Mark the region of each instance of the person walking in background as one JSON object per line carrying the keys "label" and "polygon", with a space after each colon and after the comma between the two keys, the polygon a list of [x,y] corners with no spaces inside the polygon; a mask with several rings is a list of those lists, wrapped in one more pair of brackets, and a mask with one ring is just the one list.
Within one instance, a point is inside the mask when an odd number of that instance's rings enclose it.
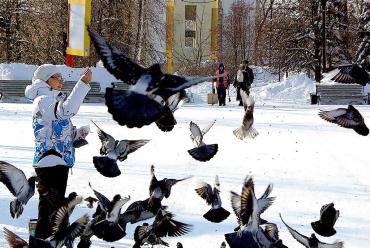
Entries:
{"label": "person walking in background", "polygon": [[92,77],[92,73],[88,68],[84,73],[74,87],[68,98],[60,92],[64,82],[60,71],[55,65],[49,64],[45,64],[38,67],[34,73],[32,80],[32,84],[27,86],[25,90],[25,95],[28,99],[33,100],[32,126],[33,126],[35,141],[35,151],[33,163],[37,177],[37,187],[39,194],[38,218],[35,233],[35,238],[45,239],[52,235],[51,216],[64,201],[69,169],[74,165],[74,157],[75,153],[73,145],[74,141],[86,137],[89,132],[88,126],[84,126],[79,129],[72,125],[71,119],[78,111],[84,99],[91,87],[89,86]]}
{"label": "person walking in background", "polygon": [[[224,63],[220,63],[216,71],[216,87],[218,96],[219,106],[225,106],[226,98],[226,91],[229,86],[230,82],[230,77],[223,64]],[[221,75],[220,76],[220,77],[217,76]]]}
{"label": "person walking in background", "polygon": [[237,99],[235,100],[239,100],[239,106],[243,106],[243,104],[242,100],[240,96],[240,90],[244,90],[247,94],[249,96],[251,85],[252,84],[254,79],[254,75],[252,70],[249,66],[248,67],[249,63],[247,60],[243,60],[242,64],[240,64],[239,69],[234,79],[234,85],[237,89]]}

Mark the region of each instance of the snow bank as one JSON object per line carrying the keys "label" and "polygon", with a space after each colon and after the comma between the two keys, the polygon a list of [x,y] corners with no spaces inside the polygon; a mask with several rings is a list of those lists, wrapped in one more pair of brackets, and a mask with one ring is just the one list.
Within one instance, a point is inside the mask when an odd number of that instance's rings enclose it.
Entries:
{"label": "snow bank", "polygon": [[[315,91],[315,81],[311,79],[303,73],[294,75],[294,74],[279,83],[278,76],[271,73],[265,68],[259,67],[252,67],[255,77],[254,83],[252,85],[252,91],[256,93],[256,98],[261,101],[269,100],[273,100],[293,102],[308,102],[310,97],[310,93]],[[190,102],[198,104],[207,104],[207,94],[212,92],[212,82],[206,82],[192,87],[187,90]],[[235,100],[236,90],[232,85],[230,88],[230,97]]]}
{"label": "snow bank", "polygon": [[284,100],[301,101],[305,102],[309,100],[310,93],[315,91],[315,81],[311,79],[305,74],[301,73],[302,74],[293,75],[289,77],[285,80],[280,82],[276,81],[273,81],[266,85],[261,87],[256,87],[255,90],[257,98],[264,100],[270,99],[279,100]]}

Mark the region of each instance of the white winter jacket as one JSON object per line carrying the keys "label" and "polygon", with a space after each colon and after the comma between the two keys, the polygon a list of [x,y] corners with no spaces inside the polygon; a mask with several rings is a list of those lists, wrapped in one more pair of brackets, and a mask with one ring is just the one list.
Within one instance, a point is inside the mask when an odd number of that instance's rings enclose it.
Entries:
{"label": "white winter jacket", "polygon": [[76,114],[85,97],[90,89],[89,85],[82,82],[78,81],[67,99],[63,99],[62,94],[58,91],[53,89],[45,82],[37,78],[31,85],[27,86],[25,92],[25,96],[33,101],[33,125],[35,140],[35,151],[33,163],[34,167],[50,167],[58,165],[65,165],[71,167],[74,165],[74,154],[73,141],[78,138],[77,128],[73,126],[70,118]]}

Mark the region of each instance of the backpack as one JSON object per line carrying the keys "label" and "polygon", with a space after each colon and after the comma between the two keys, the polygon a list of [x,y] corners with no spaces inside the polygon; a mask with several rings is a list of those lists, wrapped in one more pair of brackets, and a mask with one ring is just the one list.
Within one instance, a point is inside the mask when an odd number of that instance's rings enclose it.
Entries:
{"label": "backpack", "polygon": [[244,76],[242,70],[238,70],[237,73],[237,82],[244,82]]}

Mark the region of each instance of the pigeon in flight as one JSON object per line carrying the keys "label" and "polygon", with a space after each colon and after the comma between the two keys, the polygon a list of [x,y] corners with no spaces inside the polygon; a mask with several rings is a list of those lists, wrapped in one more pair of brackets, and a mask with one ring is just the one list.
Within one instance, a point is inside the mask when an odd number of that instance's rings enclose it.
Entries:
{"label": "pigeon in flight", "polygon": [[[273,223],[266,223],[265,226],[265,228],[262,233],[267,239],[267,241],[264,247],[283,248],[288,248],[288,247],[284,245],[282,241],[279,237],[279,233],[277,225]],[[259,241],[261,241],[260,238]]]}
{"label": "pigeon in flight", "polygon": [[29,248],[29,247],[33,248],[37,247],[38,248],[54,248],[54,246],[50,241],[44,240],[30,236],[29,239],[29,245],[27,242],[11,231],[4,227],[4,234],[5,238],[7,241],[10,248]]}
{"label": "pigeon in flight", "polygon": [[352,65],[339,66],[339,72],[331,79],[333,80],[340,83],[349,84],[359,84],[363,86],[366,86],[366,84],[370,84],[370,77],[367,71],[360,66],[356,64],[350,64]]}
{"label": "pigeon in flight", "polygon": [[334,209],[334,203],[323,205],[320,211],[320,220],[311,223],[311,225],[314,231],[320,235],[325,237],[329,237],[334,235],[335,233],[336,235],[336,229],[335,231],[334,226],[339,216],[339,210]]}
{"label": "pigeon in flight", "polygon": [[98,206],[96,211],[93,216],[94,220],[97,216],[97,221],[91,227],[92,231],[97,237],[109,242],[113,242],[123,238],[126,234],[125,232],[126,226],[121,226],[119,222],[121,209],[123,205],[127,203],[130,199],[130,196],[123,198],[118,194],[114,196],[112,201],[108,200],[105,196],[92,188],[90,183],[89,184],[98,200]]}
{"label": "pigeon in flight", "polygon": [[[238,219],[238,223],[248,223],[249,219],[250,213],[249,213],[251,205],[247,202],[247,197],[249,194],[248,188],[254,192],[254,185],[253,178],[250,176],[246,178],[245,183],[242,190],[242,196],[232,191],[231,192],[231,204],[234,212]],[[272,205],[276,197],[269,197],[273,189],[273,185],[269,184],[265,191],[262,195],[257,201],[258,211],[259,215],[266,211],[268,207]],[[268,223],[264,220],[260,218],[260,223],[258,224],[263,224]]]}
{"label": "pigeon in flight", "polygon": [[234,135],[239,139],[242,140],[247,137],[250,138],[254,138],[259,134],[256,129],[253,128],[254,119],[253,115],[255,102],[254,95],[252,94],[247,95],[245,91],[241,90],[240,93],[245,111],[242,123],[242,126],[233,131]]}
{"label": "pigeon in flight", "polygon": [[364,121],[363,117],[357,109],[351,105],[350,106],[349,104],[347,109],[343,108],[339,108],[334,110],[328,111],[322,111],[321,109],[318,115],[323,119],[329,122],[334,123],[342,127],[346,128],[350,128],[352,129],[359,134],[363,136],[367,136],[369,134],[369,130]]}
{"label": "pigeon in flight", "polygon": [[190,137],[195,147],[195,148],[188,150],[188,153],[196,160],[204,162],[210,160],[217,153],[218,149],[218,144],[215,144],[207,145],[203,142],[203,138],[205,134],[209,131],[214,124],[216,120],[215,120],[210,123],[202,130],[200,129],[198,125],[191,121],[190,124],[190,129],[191,133]]}
{"label": "pigeon in flight", "polygon": [[89,221],[89,216],[86,214],[81,217],[71,224],[65,225],[66,221],[69,217],[70,214],[67,207],[60,208],[55,217],[54,223],[52,227],[52,234],[47,240],[51,242],[56,248],[60,248],[65,245],[68,247],[73,247],[73,241],[82,234],[87,225]]}
{"label": "pigeon in flight", "polygon": [[90,28],[87,28],[93,44],[106,69],[118,79],[130,85],[130,88],[126,90],[121,90],[110,88],[106,88],[105,98],[106,104],[108,108],[108,112],[112,114],[114,120],[121,125],[125,125],[130,128],[137,127],[139,128],[145,125],[148,125],[162,117],[164,113],[167,99],[173,95],[189,87],[211,79],[216,77],[194,78],[187,78],[169,74],[162,73],[159,63],[146,68],[134,62],[124,54],[116,48],[112,46],[101,36]]}
{"label": "pigeon in flight", "polygon": [[98,171],[103,175],[107,177],[115,177],[121,174],[121,173],[116,162],[118,160],[122,162],[127,158],[128,154],[134,152],[149,142],[151,140],[116,140],[110,135],[97,126],[95,122],[91,121],[96,127],[98,136],[102,144],[100,151],[100,155],[104,156],[94,156],[93,161],[94,165]]}
{"label": "pigeon in flight", "polygon": [[158,128],[163,131],[166,132],[172,131],[177,122],[173,114],[178,108],[181,103],[182,105],[183,100],[186,96],[185,90],[183,90],[169,97],[165,102],[165,106],[163,111],[163,115],[155,122]]}
{"label": "pigeon in flight", "polygon": [[218,176],[216,174],[215,180],[215,184],[213,188],[208,183],[202,182],[198,182],[195,190],[198,195],[206,201],[208,205],[212,205],[212,207],[207,213],[202,216],[210,222],[219,223],[226,219],[230,214],[230,212],[224,209],[221,205],[221,201],[219,193],[220,193],[220,184]]}
{"label": "pigeon in flight", "polygon": [[[238,220],[239,226],[237,232],[229,233],[225,234],[225,239],[229,246],[238,248],[241,247],[253,248],[258,247],[257,237],[259,229],[260,219],[259,221],[258,205],[257,200],[254,193],[254,185],[252,177],[247,177],[245,180],[239,204],[240,210],[236,216]],[[231,202],[235,213],[237,213],[233,204],[235,201],[232,196],[236,193],[231,192]]]}
{"label": "pigeon in flight", "polygon": [[176,237],[181,236],[189,232],[191,228],[191,225],[183,223],[173,219],[174,215],[171,213],[161,209],[158,212],[154,221],[152,225],[148,225],[138,226],[135,230],[134,237],[135,243],[133,248],[140,247],[146,243],[153,245],[160,244],[168,246],[169,245],[160,238],[168,236],[171,237]]}
{"label": "pigeon in flight", "polygon": [[125,212],[120,215],[120,219],[119,222],[122,223],[130,223],[132,224],[155,217],[158,212],[159,209],[166,209],[167,207],[161,205],[161,200],[157,198],[151,198],[149,197],[148,199],[136,201],[129,205],[129,206],[125,211]]}
{"label": "pigeon in flight", "polygon": [[12,218],[18,218],[22,214],[23,210],[23,206],[26,205],[30,198],[34,195],[35,189],[35,185],[36,177],[32,176],[27,180],[25,175],[23,171],[8,163],[0,160],[0,182],[4,183],[7,189],[17,198],[10,203],[10,213]]}
{"label": "pigeon in flight", "polygon": [[285,223],[280,214],[280,217],[282,221],[289,231],[290,233],[293,237],[295,239],[306,248],[343,248],[344,246],[343,242],[338,242],[331,244],[324,243],[318,240],[314,233],[312,233],[310,237],[308,237],[304,235],[301,234],[289,226]]}
{"label": "pigeon in flight", "polygon": [[149,188],[149,192],[150,198],[153,198],[158,199],[161,201],[164,197],[168,198],[170,196],[172,187],[173,186],[179,182],[186,180],[192,177],[192,176],[180,179],[175,179],[165,178],[161,180],[157,180],[156,176],[155,175],[155,169],[153,164],[151,167],[151,173],[152,177]]}

